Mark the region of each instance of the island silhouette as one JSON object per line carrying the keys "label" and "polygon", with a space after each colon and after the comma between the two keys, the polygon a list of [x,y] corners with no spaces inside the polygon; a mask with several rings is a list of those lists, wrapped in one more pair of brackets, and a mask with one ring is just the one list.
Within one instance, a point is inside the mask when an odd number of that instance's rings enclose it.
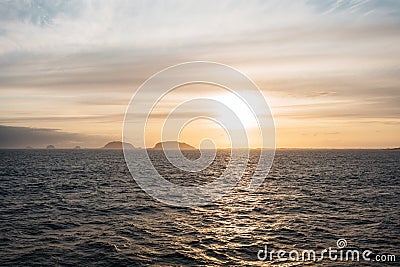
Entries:
{"label": "island silhouette", "polygon": [[132,144],[125,142],[117,141],[113,141],[108,143],[102,148],[105,149],[123,149],[123,145],[125,148],[126,149],[135,149],[135,148]]}
{"label": "island silhouette", "polygon": [[196,148],[188,144],[183,142],[173,141],[163,141],[165,142],[160,142],[156,143],[154,147],[151,149],[158,150],[163,150],[161,149],[167,150],[171,150],[178,149],[178,146],[180,150],[197,150]]}
{"label": "island silhouette", "polygon": [[[173,141],[165,141],[163,142],[159,142],[154,145],[154,147],[147,149],[158,150],[174,150],[179,148],[181,150],[196,150],[198,149],[188,144],[183,142]],[[131,144],[127,142],[116,141],[112,141],[103,146],[102,149],[123,149],[124,146],[125,148],[126,149],[140,149],[142,148],[137,148]]]}

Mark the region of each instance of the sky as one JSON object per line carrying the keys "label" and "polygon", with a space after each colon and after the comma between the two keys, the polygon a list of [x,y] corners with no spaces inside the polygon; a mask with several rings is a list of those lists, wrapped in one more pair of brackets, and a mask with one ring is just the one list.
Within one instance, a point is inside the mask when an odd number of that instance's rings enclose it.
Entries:
{"label": "sky", "polygon": [[[283,148],[383,148],[400,147],[400,1],[341,1],[149,1],[14,1],[0,0],[0,147],[44,147],[50,143],[58,147],[73,147],[77,145],[90,148],[100,147],[109,141],[121,139],[124,114],[132,96],[140,85],[153,74],[172,65],[190,61],[211,61],[229,65],[241,71],[256,83],[269,103],[276,125],[276,146]],[[217,140],[217,146],[226,147],[226,137],[221,129],[209,131],[213,126],[206,122],[199,121],[182,134],[182,140],[195,146],[211,132]],[[180,98],[189,98],[199,93],[218,99],[228,99],[217,89],[188,88],[185,92],[166,99],[161,103],[154,125],[158,125]],[[160,139],[156,130],[148,137],[146,145],[151,146]]]}

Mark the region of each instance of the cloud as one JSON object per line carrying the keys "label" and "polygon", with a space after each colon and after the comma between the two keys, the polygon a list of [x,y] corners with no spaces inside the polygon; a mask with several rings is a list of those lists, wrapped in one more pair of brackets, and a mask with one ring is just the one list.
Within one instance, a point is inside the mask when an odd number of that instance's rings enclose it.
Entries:
{"label": "cloud", "polygon": [[33,25],[40,26],[46,26],[51,25],[56,17],[61,14],[70,16],[74,15],[76,16],[79,12],[79,2],[70,0],[66,1],[59,0],[47,1],[39,1],[35,0],[31,1],[16,0],[14,1],[4,1],[0,2],[0,21],[5,22],[24,22],[29,23]]}
{"label": "cloud", "polygon": [[[322,3],[318,1],[220,1],[154,1],[11,1],[0,4],[0,15],[4,14],[0,28],[0,84],[0,90],[29,88],[52,91],[57,89],[70,92],[77,91],[123,91],[129,88],[135,88],[149,76],[167,66],[189,60],[212,60],[230,64],[240,68],[258,82],[270,77],[269,82],[291,81],[301,75],[316,83],[327,77],[335,78],[354,73],[369,78],[371,73],[379,73],[391,79],[399,75],[397,66],[400,50],[396,45],[400,40],[400,15],[392,10],[400,10],[400,4],[395,1],[330,1]],[[308,88],[301,87],[301,91],[308,95]],[[280,91],[292,91],[281,87]]]}
{"label": "cloud", "polygon": [[98,123],[119,120],[117,121],[122,121],[124,114],[122,113],[120,114],[99,115],[83,116],[20,116],[16,118],[9,119],[5,118],[0,118],[0,123],[5,123],[22,122],[27,123],[36,121],[47,122],[57,121],[70,122],[78,122],[82,123],[89,122],[93,122],[93,121]]}
{"label": "cloud", "polygon": [[85,147],[99,147],[107,141],[107,138],[100,136],[91,136],[83,134],[63,132],[57,129],[39,128],[23,127],[19,127],[0,125],[0,148],[23,148],[27,146],[31,146],[37,148],[43,148],[50,144],[54,145],[61,148],[69,148],[77,146],[77,145]]}
{"label": "cloud", "polygon": [[375,97],[368,99],[356,101],[352,100],[344,101],[334,101],[330,102],[314,103],[311,100],[309,103],[288,105],[276,107],[276,116],[283,118],[296,120],[300,119],[305,120],[326,120],[324,121],[335,120],[347,121],[350,123],[365,121],[366,119],[370,121],[377,120],[381,120],[382,123],[389,123],[387,122],[399,123],[400,113],[398,106],[400,99],[400,97],[384,98]]}
{"label": "cloud", "polygon": [[123,116],[114,114],[122,114],[134,90],[151,75],[170,65],[193,60],[209,60],[228,64],[241,70],[256,82],[266,95],[280,100],[272,105],[273,111],[283,118],[294,118],[300,120],[318,119],[358,120],[385,121],[399,116],[398,100],[400,96],[399,88],[400,32],[400,1],[327,0],[276,1],[91,1],[32,0],[28,1],[0,1],[0,106],[1,116],[0,123],[76,131],[80,124],[87,131],[114,131],[119,134]]}

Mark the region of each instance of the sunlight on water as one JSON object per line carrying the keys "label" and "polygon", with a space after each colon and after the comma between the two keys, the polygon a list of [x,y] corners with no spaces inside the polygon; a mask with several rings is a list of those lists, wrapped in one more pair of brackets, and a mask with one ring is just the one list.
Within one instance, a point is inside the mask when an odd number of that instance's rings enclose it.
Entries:
{"label": "sunlight on water", "polygon": [[[127,170],[121,151],[80,150],[76,151],[50,150],[1,150],[1,202],[1,257],[3,262],[14,265],[29,265],[34,262],[51,265],[90,265],[94,264],[115,265],[261,265],[256,253],[266,245],[279,249],[307,248],[320,249],[335,245],[337,238],[346,238],[351,247],[368,248],[377,253],[399,254],[399,223],[400,175],[398,165],[400,154],[395,151],[363,150],[333,151],[326,150],[314,151],[288,150],[278,151],[270,174],[260,189],[252,194],[245,190],[246,180],[252,175],[252,167],[258,158],[257,151],[253,151],[245,176],[235,189],[216,203],[200,207],[188,208],[170,207],[152,199],[137,186]],[[153,151],[153,158],[158,170],[175,183],[188,184],[206,183],[222,172],[226,164],[227,154],[220,151],[212,165],[200,173],[181,173],[168,164],[159,152]],[[329,266],[343,266],[343,263],[326,261],[319,264]],[[304,265],[304,262],[288,262],[281,266]]]}

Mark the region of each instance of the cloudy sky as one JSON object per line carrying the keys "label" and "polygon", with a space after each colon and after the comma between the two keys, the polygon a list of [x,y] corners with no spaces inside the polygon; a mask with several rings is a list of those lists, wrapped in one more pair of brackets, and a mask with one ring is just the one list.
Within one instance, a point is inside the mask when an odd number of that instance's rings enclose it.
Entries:
{"label": "cloudy sky", "polygon": [[[270,104],[277,127],[277,147],[305,147],[362,148],[395,147],[400,145],[400,1],[316,1],[75,1],[14,1],[0,0],[0,147],[42,147],[50,143],[60,147],[98,147],[111,140],[120,140],[124,113],[133,93],[150,76],[166,67],[186,61],[201,60],[220,62],[238,69],[250,77],[260,88]],[[190,140],[190,133],[183,140],[196,145],[197,140]],[[157,142],[156,137],[149,142]]]}

